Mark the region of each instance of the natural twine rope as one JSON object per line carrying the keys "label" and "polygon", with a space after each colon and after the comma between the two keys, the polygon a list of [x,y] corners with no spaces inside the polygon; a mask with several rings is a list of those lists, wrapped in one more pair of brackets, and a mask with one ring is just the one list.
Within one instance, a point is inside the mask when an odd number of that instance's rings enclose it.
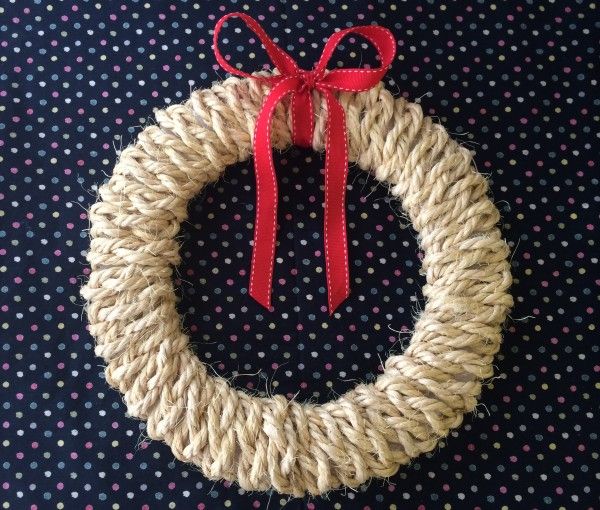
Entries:
{"label": "natural twine rope", "polygon": [[[106,380],[123,394],[130,415],[147,421],[149,437],[167,442],[178,459],[198,465],[208,478],[233,480],[246,490],[275,490],[292,495],[317,494],[345,485],[355,487],[373,476],[388,477],[419,454],[429,451],[475,407],[483,379],[493,376],[492,361],[501,341],[501,326],[512,304],[507,246],[496,226],[500,214],[487,196],[487,181],[471,166],[471,152],[450,139],[444,128],[423,115],[420,106],[395,97],[381,85],[364,93],[339,95],[348,120],[349,159],[390,185],[390,194],[400,199],[415,228],[424,256],[422,267],[426,305],[416,322],[411,343],[404,353],[387,358],[384,373],[372,384],[361,384],[338,399],[322,405],[302,404],[279,395],[262,399],[232,388],[225,379],[209,375],[205,364],[193,353],[177,312],[171,273],[180,260],[177,236],[189,202],[207,183],[217,180],[226,167],[250,157],[255,118],[268,88],[252,79],[231,78],[208,89],[194,91],[188,101],[156,112],[156,123],[143,130],[136,144],[124,149],[111,179],[99,189],[100,200],[90,208],[91,246],[87,257],[93,271],[81,293],[88,302],[90,333],[97,339],[96,354],[106,360]],[[278,105],[273,122],[273,145],[281,150],[291,145],[288,103]],[[325,106],[315,92],[314,151],[323,151]]]}

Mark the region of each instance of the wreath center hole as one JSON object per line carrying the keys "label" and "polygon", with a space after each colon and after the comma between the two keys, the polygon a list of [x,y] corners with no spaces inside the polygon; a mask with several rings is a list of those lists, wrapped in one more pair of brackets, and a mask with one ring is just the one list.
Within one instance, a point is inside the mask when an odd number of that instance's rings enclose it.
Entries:
{"label": "wreath center hole", "polygon": [[252,247],[255,198],[253,159],[228,167],[218,182],[205,188],[189,205],[189,217],[180,231],[182,261],[177,270],[175,282],[180,298],[178,309],[195,353],[219,376],[227,378],[233,386],[261,395],[283,394],[301,401],[325,402],[363,382],[370,382],[380,373],[382,362],[392,353],[399,353],[408,345],[415,315],[422,305],[419,253],[415,235],[399,204],[372,176],[354,166],[350,168],[346,198],[351,294],[331,318],[328,314],[323,245],[323,179],[324,157],[310,150],[293,147],[281,154],[274,152],[279,192],[278,230],[272,293],[273,312],[266,310],[247,294]]}

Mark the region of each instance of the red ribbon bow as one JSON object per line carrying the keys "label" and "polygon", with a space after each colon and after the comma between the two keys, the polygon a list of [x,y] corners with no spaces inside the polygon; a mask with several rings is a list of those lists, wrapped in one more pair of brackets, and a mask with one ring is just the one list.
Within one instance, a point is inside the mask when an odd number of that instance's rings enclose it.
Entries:
{"label": "red ribbon bow", "polygon": [[[345,191],[348,169],[345,113],[332,91],[363,91],[373,87],[380,81],[395,56],[396,44],[391,31],[379,26],[357,26],[335,32],[326,42],[321,58],[311,71],[300,69],[291,56],[273,42],[255,19],[243,13],[231,13],[222,17],[216,24],[213,39],[215,56],[221,67],[229,73],[266,82],[273,86],[263,103],[256,122],[253,142],[257,195],[255,225],[249,292],[253,298],[267,308],[271,307],[271,291],[276,239],[277,201],[278,192],[271,147],[271,120],[276,106],[286,95],[291,94],[292,136],[294,144],[306,147],[312,146],[314,124],[312,98],[312,91],[317,89],[325,98],[328,115],[327,120],[325,178],[324,236],[329,311],[330,315],[349,294],[349,279],[345,208]],[[249,74],[231,66],[218,50],[218,37],[223,24],[231,17],[240,18],[259,38],[272,62],[279,71],[279,75],[264,77]],[[342,39],[351,34],[361,35],[374,45],[381,61],[381,67],[372,69],[358,68],[327,70],[326,67],[335,49]]]}

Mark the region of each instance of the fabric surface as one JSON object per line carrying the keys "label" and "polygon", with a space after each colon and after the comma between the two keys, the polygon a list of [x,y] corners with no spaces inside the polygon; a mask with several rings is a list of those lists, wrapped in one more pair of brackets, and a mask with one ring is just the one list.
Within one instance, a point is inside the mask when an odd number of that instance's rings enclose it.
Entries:
{"label": "fabric surface", "polygon": [[[0,500],[2,508],[197,509],[597,508],[598,504],[598,301],[598,190],[597,5],[591,2],[456,3],[316,2],[71,1],[11,0],[0,5]],[[101,360],[95,357],[78,288],[86,278],[87,207],[95,201],[95,191],[111,172],[119,153],[152,118],[152,110],[186,99],[191,89],[206,87],[226,75],[218,69],[210,45],[212,28],[220,15],[233,10],[247,11],[307,69],[318,59],[324,40],[338,27],[375,23],[391,28],[398,41],[398,55],[384,81],[389,89],[419,103],[461,142],[476,151],[477,168],[490,177],[494,200],[502,215],[502,230],[512,248],[515,307],[509,319],[495,377],[484,390],[479,408],[431,454],[421,457],[389,480],[374,480],[357,491],[335,491],[325,498],[287,499],[275,493],[246,494],[232,484],[206,481],[196,468],[176,461],[166,445],[146,440],[143,423],[127,418],[121,397],[104,383]],[[181,294],[180,313],[199,357],[237,387],[264,394],[280,393],[304,401],[323,402],[377,375],[390,352],[400,352],[409,343],[414,314],[423,306],[417,242],[399,206],[367,173],[351,167],[347,198],[351,294],[332,318],[328,317],[322,239],[323,156],[296,147],[274,157],[280,191],[279,229],[271,313],[247,296],[255,197],[253,161],[231,166],[220,181],[194,200],[181,236],[183,261],[176,279]],[[252,72],[267,62],[258,43],[234,21],[224,31],[223,52]],[[348,67],[373,62],[374,51],[357,41],[346,41],[331,61]]]}

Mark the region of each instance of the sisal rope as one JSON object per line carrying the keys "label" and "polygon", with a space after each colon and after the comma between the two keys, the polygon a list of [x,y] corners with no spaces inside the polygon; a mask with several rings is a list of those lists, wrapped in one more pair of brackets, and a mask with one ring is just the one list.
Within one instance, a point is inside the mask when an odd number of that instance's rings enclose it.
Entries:
{"label": "sisal rope", "polygon": [[[501,327],[512,304],[507,246],[498,229],[499,212],[487,196],[488,184],[472,165],[472,153],[449,138],[444,128],[423,115],[420,106],[392,96],[381,84],[366,92],[339,95],[347,117],[349,160],[389,185],[390,194],[399,199],[411,220],[424,254],[422,266],[426,304],[416,321],[410,345],[403,354],[388,357],[383,374],[372,384],[361,384],[334,401],[319,405],[303,404],[280,395],[262,399],[231,387],[225,379],[209,375],[207,367],[192,351],[178,315],[172,274],[180,259],[177,237],[189,202],[204,186],[217,180],[227,166],[250,158],[255,120],[268,88],[255,80],[231,78],[208,89],[194,91],[188,101],[156,112],[156,124],[144,128],[135,144],[124,149],[109,181],[99,188],[99,201],[89,209],[91,245],[87,257],[92,271],[81,293],[88,303],[89,330],[96,340],[96,354],[106,361],[106,381],[123,394],[130,415],[147,421],[148,437],[168,443],[177,459],[197,465],[208,478],[235,481],[245,490],[274,490],[293,495],[320,494],[343,485],[355,487],[372,477],[388,477],[413,458],[430,450],[475,407],[483,380],[493,375],[492,361],[501,344]],[[277,106],[272,129],[273,146],[281,150],[291,145],[289,103]],[[325,105],[315,92],[314,151],[324,150]]]}

